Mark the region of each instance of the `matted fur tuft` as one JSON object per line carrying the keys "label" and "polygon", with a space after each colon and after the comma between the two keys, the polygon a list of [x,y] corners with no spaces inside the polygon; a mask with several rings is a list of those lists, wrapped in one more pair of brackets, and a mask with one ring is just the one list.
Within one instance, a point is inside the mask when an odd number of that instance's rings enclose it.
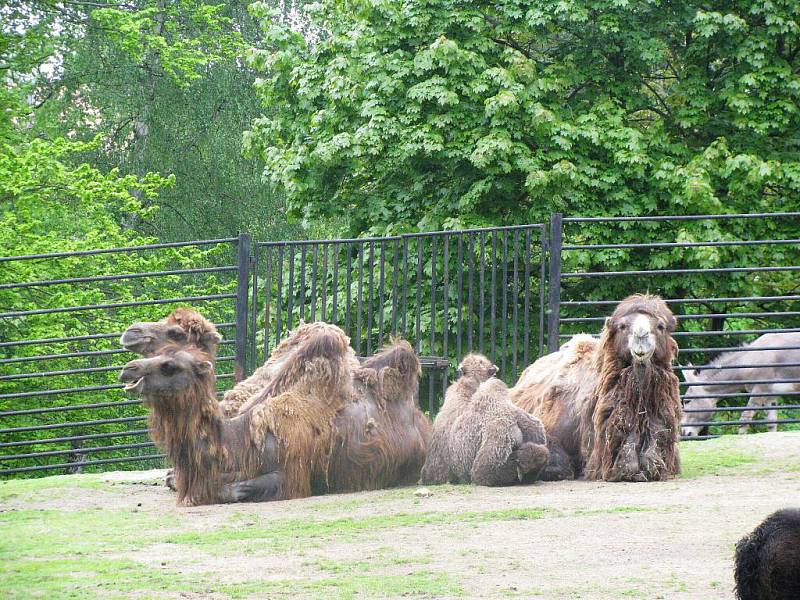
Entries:
{"label": "matted fur tuft", "polygon": [[[249,378],[236,384],[234,388],[225,393],[221,405],[226,416],[233,416],[247,410],[264,399],[278,395],[301,376],[303,357],[298,352],[316,352],[324,356],[324,350],[320,347],[314,350],[304,349],[303,341],[328,328],[335,326],[319,321],[310,323],[302,323],[278,344],[264,365],[258,368]],[[349,345],[349,339],[340,329],[336,328],[347,342],[346,361],[349,369],[358,368],[358,361]],[[342,342],[340,338],[330,341],[334,344]]]}

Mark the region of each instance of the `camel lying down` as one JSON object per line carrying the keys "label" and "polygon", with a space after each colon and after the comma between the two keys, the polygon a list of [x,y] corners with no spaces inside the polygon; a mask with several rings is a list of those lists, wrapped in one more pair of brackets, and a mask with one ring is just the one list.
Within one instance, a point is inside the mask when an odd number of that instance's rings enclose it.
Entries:
{"label": "camel lying down", "polygon": [[[366,490],[415,483],[424,462],[431,424],[417,406],[416,395],[421,368],[415,353],[407,342],[397,340],[360,366],[345,334],[338,327],[318,322],[302,325],[281,342],[265,365],[252,376],[229,391],[221,405],[208,401],[207,412],[214,407],[220,409],[222,427],[264,414],[271,405],[284,406],[287,394],[296,394],[298,386],[309,385],[307,378],[313,375],[306,366],[310,350],[320,339],[335,333],[344,341],[340,352],[318,355],[318,359],[336,363],[335,370],[344,374],[338,379],[335,397],[340,398],[332,404],[330,392],[313,394],[303,398],[303,410],[319,410],[318,418],[325,422],[321,430],[327,432],[330,422],[330,436],[322,439],[327,448],[322,466],[324,473],[310,482],[310,493],[318,493]],[[223,464],[225,488],[216,501],[262,500],[274,499],[263,491],[278,482],[278,475],[273,473],[255,480],[228,485],[247,476]],[[175,313],[160,322],[135,324],[135,331],[123,334],[123,344],[141,346],[141,340],[166,340],[166,333],[176,322]],[[214,325],[189,309],[179,309],[182,324],[194,323],[191,341],[214,338],[208,333]],[[147,348],[155,359],[166,351],[174,354],[180,346],[160,348],[151,343]],[[209,362],[216,349],[217,340],[205,349],[211,352],[203,357]],[[224,418],[233,406],[241,412],[235,419]],[[174,462],[176,476],[185,468],[178,460]],[[181,348],[196,355],[198,350],[188,345]],[[159,440],[158,427],[151,428],[154,439]],[[281,434],[271,429],[268,435],[280,439]],[[198,333],[201,322],[206,331]],[[186,312],[195,313],[190,320]]]}
{"label": "camel lying down", "polygon": [[550,461],[542,476],[547,480],[570,479],[583,475],[588,479],[614,481],[649,481],[666,479],[680,472],[678,445],[681,410],[678,380],[671,368],[678,347],[671,334],[677,321],[665,303],[657,296],[633,295],[622,301],[607,320],[599,340],[587,335],[575,336],[554,353],[542,357],[526,369],[510,394],[515,404],[541,419],[547,432]]}
{"label": "camel lying down", "polygon": [[471,483],[490,486],[510,485],[524,481],[534,481],[548,462],[549,453],[545,445],[545,432],[541,421],[510,403],[508,390],[504,383],[493,376],[498,368],[482,355],[469,354],[459,366],[460,378],[447,389],[444,403],[436,418],[427,459],[422,471],[422,483],[432,484],[451,483]]}

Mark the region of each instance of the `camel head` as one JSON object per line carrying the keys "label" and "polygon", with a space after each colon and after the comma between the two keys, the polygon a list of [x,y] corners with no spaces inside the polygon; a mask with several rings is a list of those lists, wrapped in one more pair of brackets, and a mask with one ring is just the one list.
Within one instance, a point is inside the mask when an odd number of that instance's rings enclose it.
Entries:
{"label": "camel head", "polygon": [[702,385],[702,372],[688,364],[688,368],[681,369],[686,383],[697,384],[689,386],[684,396],[684,409],[703,409],[703,412],[684,412],[681,424],[681,435],[691,437],[704,435],[708,434],[708,426],[700,426],[694,424],[712,420],[716,406],[717,398],[707,396],[716,392],[713,386]]}
{"label": "camel head", "polygon": [[669,367],[677,351],[677,345],[671,337],[676,325],[676,319],[664,301],[656,296],[636,294],[627,298],[618,305],[614,312],[606,321],[603,333],[604,345],[612,350],[616,360],[625,365],[647,366],[652,363]]}
{"label": "camel head", "polygon": [[200,350],[191,347],[169,346],[162,349],[162,353],[155,356],[131,361],[124,366],[118,380],[125,384],[124,388],[127,393],[141,396],[148,402],[167,402],[171,399],[185,397],[199,386],[208,387],[214,385],[214,366],[208,355]]}
{"label": "camel head", "polygon": [[152,356],[160,351],[160,349],[170,344],[185,346],[193,345],[213,357],[222,338],[213,324],[197,312],[188,308],[178,308],[164,319],[154,322],[142,322],[131,325],[122,335],[119,343],[127,350],[143,356]]}
{"label": "camel head", "polygon": [[491,362],[486,356],[475,353],[470,353],[461,362],[458,367],[456,373],[457,377],[467,377],[475,379],[479,382],[483,382],[496,375],[499,371],[498,367]]}

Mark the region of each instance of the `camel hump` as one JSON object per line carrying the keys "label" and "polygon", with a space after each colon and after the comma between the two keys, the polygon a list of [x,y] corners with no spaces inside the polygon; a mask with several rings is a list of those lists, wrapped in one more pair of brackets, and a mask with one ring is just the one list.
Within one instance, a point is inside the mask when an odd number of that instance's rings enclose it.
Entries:
{"label": "camel hump", "polygon": [[342,330],[334,325],[324,323],[308,331],[303,340],[298,343],[291,357],[280,365],[269,384],[260,391],[248,404],[253,405],[265,398],[277,396],[289,389],[298,386],[312,387],[316,390],[333,390],[343,381],[347,379],[349,362],[347,358],[349,347],[349,340]]}
{"label": "camel hump", "polygon": [[361,367],[372,369],[377,372],[386,367],[390,367],[395,369],[404,374],[418,376],[421,374],[421,364],[413,348],[406,340],[400,339],[393,339],[391,343],[383,348],[376,354],[365,360]]}
{"label": "camel hump", "polygon": [[218,343],[222,340],[222,336],[218,332],[215,325],[209,320],[193,309],[186,307],[182,307],[173,311],[166,319],[167,324],[176,324],[189,334],[191,342],[196,343],[207,340],[214,343]]}

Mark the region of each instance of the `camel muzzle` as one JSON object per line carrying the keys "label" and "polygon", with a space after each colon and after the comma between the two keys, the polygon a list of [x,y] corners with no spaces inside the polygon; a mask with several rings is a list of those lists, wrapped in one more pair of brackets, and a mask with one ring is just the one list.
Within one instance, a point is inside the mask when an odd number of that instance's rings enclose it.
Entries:
{"label": "camel muzzle", "polygon": [[142,375],[138,366],[130,363],[124,367],[118,378],[120,382],[125,384],[124,391],[130,394],[138,394],[143,391],[144,383],[144,376]]}

